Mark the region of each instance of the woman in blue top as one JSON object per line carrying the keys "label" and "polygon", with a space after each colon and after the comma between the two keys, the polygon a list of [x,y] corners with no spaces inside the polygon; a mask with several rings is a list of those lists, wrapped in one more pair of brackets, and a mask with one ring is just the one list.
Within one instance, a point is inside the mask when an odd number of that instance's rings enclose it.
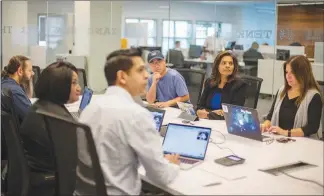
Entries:
{"label": "woman in blue top", "polygon": [[238,67],[238,60],[232,53],[228,51],[220,52],[215,59],[211,77],[206,80],[204,84],[204,89],[201,97],[199,101],[198,106],[197,114],[199,118],[207,119],[220,120],[224,120],[221,104],[226,103],[236,105],[243,106],[245,102],[246,83],[237,77]]}

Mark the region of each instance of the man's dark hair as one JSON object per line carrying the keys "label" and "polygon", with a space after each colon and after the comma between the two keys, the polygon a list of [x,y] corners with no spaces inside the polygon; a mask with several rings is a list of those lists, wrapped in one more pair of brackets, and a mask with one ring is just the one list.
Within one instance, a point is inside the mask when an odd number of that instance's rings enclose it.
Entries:
{"label": "man's dark hair", "polygon": [[58,104],[62,105],[67,103],[69,99],[71,88],[72,78],[73,72],[78,73],[76,67],[72,64],[68,62],[56,62],[51,64],[43,70],[35,86],[35,93],[37,98],[41,100],[46,100]]}
{"label": "man's dark hair", "polygon": [[132,68],[134,64],[133,63],[132,57],[141,57],[142,53],[140,49],[136,48],[131,48],[133,49],[129,49],[117,50],[111,53],[107,56],[105,65],[104,69],[105,75],[108,85],[108,86],[115,85],[116,83],[117,76],[117,72],[120,70],[127,72]]}
{"label": "man's dark hair", "polygon": [[180,41],[175,41],[175,45],[180,44]]}
{"label": "man's dark hair", "polygon": [[18,55],[14,56],[9,60],[8,65],[6,65],[1,73],[1,77],[5,78],[8,77],[13,74],[17,72],[19,67],[22,67],[23,69],[24,70],[26,66],[26,61],[31,60],[27,57],[22,55]]}

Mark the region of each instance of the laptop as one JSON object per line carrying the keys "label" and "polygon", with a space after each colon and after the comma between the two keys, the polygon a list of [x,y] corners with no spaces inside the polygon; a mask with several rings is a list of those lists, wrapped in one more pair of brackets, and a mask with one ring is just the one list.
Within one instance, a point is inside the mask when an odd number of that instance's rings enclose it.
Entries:
{"label": "laptop", "polygon": [[76,112],[71,112],[71,115],[76,119],[78,119],[79,118],[81,113],[90,102],[93,94],[93,92],[90,88],[86,87],[85,87],[82,97],[79,107],[79,110]]}
{"label": "laptop", "polygon": [[177,102],[177,104],[179,108],[182,112],[178,117],[179,118],[191,121],[195,121],[199,120],[194,109],[193,105],[189,103],[179,102]]}
{"label": "laptop", "polygon": [[260,123],[257,110],[250,108],[239,106],[228,104],[222,104],[222,108],[224,112],[224,116],[226,123],[227,129],[229,134],[231,134],[251,139],[264,142],[273,139],[270,137],[262,134]]}
{"label": "laptop", "polygon": [[164,154],[180,154],[180,168],[183,170],[187,170],[203,162],[204,161],[211,133],[211,128],[205,127],[201,127],[188,125],[180,124],[169,123],[167,127],[166,134],[163,141],[163,150]]}
{"label": "laptop", "polygon": [[157,132],[160,132],[163,121],[165,114],[165,110],[159,109],[153,107],[147,106],[146,108],[150,111],[153,116],[155,123]]}

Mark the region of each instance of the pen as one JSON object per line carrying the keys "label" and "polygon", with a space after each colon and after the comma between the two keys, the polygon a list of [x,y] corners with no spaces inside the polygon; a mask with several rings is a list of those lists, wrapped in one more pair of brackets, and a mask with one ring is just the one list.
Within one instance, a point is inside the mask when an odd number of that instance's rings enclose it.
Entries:
{"label": "pen", "polygon": [[212,183],[204,185],[204,187],[207,187],[219,185],[222,183],[220,182],[215,182],[217,183]]}

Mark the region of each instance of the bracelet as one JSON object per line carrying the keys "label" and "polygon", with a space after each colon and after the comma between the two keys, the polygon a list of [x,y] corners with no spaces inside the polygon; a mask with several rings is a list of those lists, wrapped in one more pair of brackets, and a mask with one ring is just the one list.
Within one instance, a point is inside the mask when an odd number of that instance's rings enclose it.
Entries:
{"label": "bracelet", "polygon": [[288,137],[291,137],[291,130],[289,128],[288,133]]}

